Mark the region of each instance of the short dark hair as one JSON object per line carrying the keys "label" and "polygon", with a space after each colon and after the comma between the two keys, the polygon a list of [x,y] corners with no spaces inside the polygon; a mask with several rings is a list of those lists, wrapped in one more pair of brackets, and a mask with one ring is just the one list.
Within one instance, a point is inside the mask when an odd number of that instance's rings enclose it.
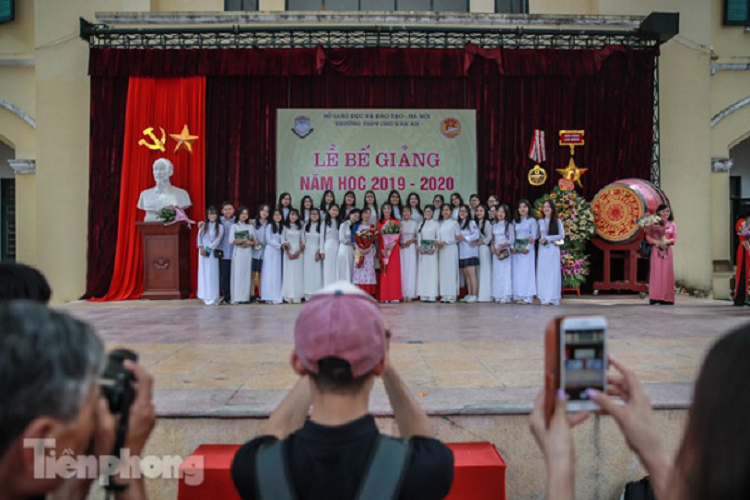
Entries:
{"label": "short dark hair", "polygon": [[51,297],[51,289],[48,282],[42,273],[35,268],[27,265],[9,261],[0,262],[0,301],[5,300],[25,299],[47,304]]}
{"label": "short dark hair", "polygon": [[372,371],[368,372],[360,377],[353,377],[350,364],[346,361],[342,359],[334,357],[330,357],[319,360],[318,364],[319,370],[317,374],[309,374],[315,384],[317,389],[322,393],[347,394],[353,394],[361,391],[368,378],[372,375]]}

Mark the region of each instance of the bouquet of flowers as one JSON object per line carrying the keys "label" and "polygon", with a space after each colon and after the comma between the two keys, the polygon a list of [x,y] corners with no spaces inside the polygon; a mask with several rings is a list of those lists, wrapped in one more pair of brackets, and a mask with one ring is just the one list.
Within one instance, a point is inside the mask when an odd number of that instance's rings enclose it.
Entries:
{"label": "bouquet of flowers", "polygon": [[381,230],[383,241],[383,254],[382,258],[385,268],[387,268],[391,254],[394,248],[397,248],[398,241],[400,236],[400,224],[390,220],[385,223]]}
{"label": "bouquet of flowers", "polygon": [[582,255],[575,253],[570,253],[564,249],[561,255],[563,288],[579,288],[584,284],[589,273],[589,265],[588,256]]}
{"label": "bouquet of flowers", "polygon": [[181,222],[185,222],[190,230],[195,222],[189,218],[181,207],[175,206],[169,206],[161,209],[158,213],[158,217],[163,221],[165,226],[172,225]]}
{"label": "bouquet of flowers", "polygon": [[165,224],[174,221],[176,217],[176,210],[172,207],[164,207],[158,211],[158,215],[159,219],[165,223]]}
{"label": "bouquet of flowers", "polygon": [[372,246],[377,239],[378,231],[373,227],[360,227],[356,232],[354,236],[355,242],[355,253],[354,251],[355,265],[360,268],[364,263],[364,257],[370,250]]}
{"label": "bouquet of flowers", "polygon": [[538,218],[543,218],[542,208],[545,201],[549,200],[555,204],[559,218],[563,224],[565,235],[564,240],[551,242],[561,248],[561,259],[564,287],[569,288],[579,288],[585,282],[589,272],[588,256],[585,254],[587,241],[591,238],[595,231],[594,216],[589,203],[574,190],[565,190],[555,187],[551,193],[535,201],[535,212]]}
{"label": "bouquet of flowers", "polygon": [[639,227],[643,228],[660,224],[662,219],[657,215],[653,214],[647,214],[640,218],[636,222]]}
{"label": "bouquet of flowers", "polygon": [[747,222],[749,221],[745,221],[741,224],[740,228],[737,233],[740,236],[750,237],[750,223]]}

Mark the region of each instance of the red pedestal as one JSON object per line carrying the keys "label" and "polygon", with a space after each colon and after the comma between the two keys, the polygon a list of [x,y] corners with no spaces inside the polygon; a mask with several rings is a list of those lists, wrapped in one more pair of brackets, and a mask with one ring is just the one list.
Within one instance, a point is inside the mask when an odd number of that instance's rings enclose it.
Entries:
{"label": "red pedestal", "polygon": [[[619,244],[609,243],[598,238],[593,238],[593,244],[604,252],[603,271],[603,281],[596,282],[592,285],[594,290],[624,290],[636,292],[646,292],[648,289],[648,284],[644,282],[639,282],[637,278],[638,266],[638,261],[641,257],[639,252],[640,244],[640,239],[624,244]],[[624,281],[611,281],[611,267],[612,261],[618,259],[624,261]]]}
{"label": "red pedestal", "polygon": [[184,299],[188,297],[190,292],[189,250],[190,230],[185,224],[180,223],[167,226],[160,222],[136,222],[143,237],[144,253],[144,291],[140,299],[159,299],[163,300]]}
{"label": "red pedestal", "polygon": [[[505,475],[506,464],[494,446],[486,441],[475,443],[448,443],[447,446],[453,451],[455,459],[455,473],[453,486],[446,500],[506,500]],[[240,500],[231,478],[231,462],[240,445],[201,445],[180,465],[180,477],[178,489],[178,500],[204,500],[210,498],[226,500]]]}

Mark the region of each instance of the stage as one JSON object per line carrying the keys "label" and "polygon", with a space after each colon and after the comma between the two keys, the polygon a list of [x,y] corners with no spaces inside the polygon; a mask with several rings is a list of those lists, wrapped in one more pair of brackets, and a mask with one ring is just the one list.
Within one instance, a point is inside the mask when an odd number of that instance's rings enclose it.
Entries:
{"label": "stage", "polygon": [[[723,302],[679,296],[676,306],[654,306],[633,296],[566,298],[561,307],[483,304],[424,304],[418,303],[382,305],[383,311],[393,330],[392,360],[430,415],[526,413],[542,381],[544,325],[556,315],[603,314],[610,320],[610,353],[636,371],[645,383],[655,404],[662,408],[684,408],[691,397],[691,385],[706,349],[717,336],[746,318],[745,311]],[[159,415],[170,417],[266,417],[296,378],[289,366],[294,321],[301,306],[286,305],[276,306],[258,305],[207,307],[196,301],[131,301],[107,304],[73,303],[64,309],[92,323],[110,347],[123,346],[139,352],[142,362],[156,378],[156,404]],[[389,414],[383,387],[377,386],[372,404],[376,413]]]}
{"label": "stage", "polygon": [[[394,332],[391,358],[431,418],[439,438],[449,442],[491,441],[507,461],[507,490],[510,499],[535,499],[543,495],[545,467],[528,428],[527,414],[542,383],[544,325],[555,315],[603,314],[610,320],[610,352],[639,374],[656,408],[656,421],[670,451],[675,451],[683,430],[694,379],[706,350],[718,336],[747,319],[747,311],[725,302],[678,296],[676,306],[652,306],[636,296],[615,295],[565,299],[560,307],[482,304],[398,304],[381,306]],[[194,301],[132,301],[101,303],[70,303],[62,309],[92,323],[110,347],[123,346],[136,350],[155,379],[155,398],[159,421],[148,447],[147,453],[186,456],[201,444],[241,443],[254,436],[262,422],[296,380],[289,366],[293,324],[300,306],[272,306],[260,305],[207,307]],[[591,418],[576,430],[577,470],[577,498],[617,499],[624,483],[646,474],[628,448],[610,417]],[[371,400],[378,424],[384,432],[397,433],[382,386],[379,382]],[[152,498],[176,499],[176,480],[150,480],[148,489]]]}

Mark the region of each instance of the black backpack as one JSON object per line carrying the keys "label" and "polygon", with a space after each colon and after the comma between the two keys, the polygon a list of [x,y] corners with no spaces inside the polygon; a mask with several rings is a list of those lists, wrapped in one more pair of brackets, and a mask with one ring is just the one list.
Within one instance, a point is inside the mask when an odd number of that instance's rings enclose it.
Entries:
{"label": "black backpack", "polygon": [[627,483],[624,489],[620,500],[657,500],[650,485],[650,478],[647,476],[638,481]]}
{"label": "black backpack", "polygon": [[[355,499],[360,500],[396,500],[399,496],[410,453],[409,441],[394,438],[380,434],[378,438],[375,448]],[[297,500],[288,469],[288,441],[280,440],[259,448],[256,458],[256,477],[261,500]]]}

